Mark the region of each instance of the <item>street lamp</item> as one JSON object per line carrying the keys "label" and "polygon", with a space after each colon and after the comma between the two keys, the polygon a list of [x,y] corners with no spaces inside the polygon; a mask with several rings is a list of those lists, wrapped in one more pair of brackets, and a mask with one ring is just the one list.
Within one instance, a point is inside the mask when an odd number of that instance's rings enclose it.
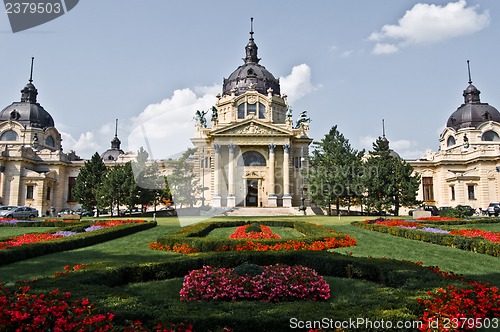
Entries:
{"label": "street lamp", "polygon": [[201,159],[202,173],[202,203],[202,207],[204,207],[205,196],[204,193],[205,189],[204,182],[204,176],[205,164],[205,160],[204,147],[202,147]]}
{"label": "street lamp", "polygon": [[304,215],[306,214],[306,210],[304,194],[304,182],[303,167],[303,163],[305,160],[303,152],[303,147],[301,147],[301,153],[299,173],[301,178],[301,196],[300,201],[301,199],[301,204],[299,207],[299,211],[303,211]]}

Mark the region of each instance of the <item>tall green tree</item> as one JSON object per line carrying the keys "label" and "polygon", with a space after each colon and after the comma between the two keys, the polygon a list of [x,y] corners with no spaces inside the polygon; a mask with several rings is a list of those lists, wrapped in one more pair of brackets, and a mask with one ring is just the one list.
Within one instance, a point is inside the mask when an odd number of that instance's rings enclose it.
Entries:
{"label": "tall green tree", "polygon": [[387,210],[399,216],[399,210],[401,206],[413,206],[416,202],[417,191],[420,183],[420,176],[414,173],[412,167],[402,159],[391,151],[389,145],[389,141],[384,137],[378,137],[373,144],[373,151],[370,151],[370,155],[365,164],[365,168],[367,171],[365,175],[366,197],[366,203],[369,211],[373,210],[380,214]]}
{"label": "tall green tree", "polygon": [[311,199],[317,204],[327,209],[329,214],[331,214],[331,206],[334,204],[338,215],[340,212],[340,206],[347,203],[349,205],[352,200],[362,194],[362,186],[360,180],[360,170],[362,165],[361,161],[364,151],[358,151],[352,148],[348,140],[338,131],[337,126],[333,126],[329,132],[320,142],[313,142],[313,151],[310,161],[311,165],[307,178],[309,185],[309,194]]}
{"label": "tall green tree", "polygon": [[[85,209],[91,211],[98,206],[98,188],[107,170],[99,154],[97,152],[90,158],[92,159],[86,161],[80,171],[76,180],[76,184],[73,190],[73,195],[82,206]],[[97,216],[99,216],[99,210],[97,210]]]}
{"label": "tall green tree", "polygon": [[131,163],[127,162],[126,164],[113,166],[106,173],[98,189],[98,204],[101,208],[110,207],[112,215],[115,206],[119,214],[119,210],[122,205],[126,206],[130,209],[138,203],[138,193],[137,186],[135,182],[132,170]]}
{"label": "tall green tree", "polygon": [[138,187],[139,203],[144,206],[153,204],[155,212],[158,204],[167,201],[171,201],[171,195],[166,176],[163,175],[161,171],[160,166],[157,161],[148,162],[148,154],[142,146],[138,152],[136,161],[132,162],[132,167],[136,183]]}
{"label": "tall green tree", "polygon": [[187,205],[191,207],[197,202],[197,198],[201,188],[198,183],[199,182],[193,171],[193,164],[192,160],[194,155],[195,150],[191,148],[182,154],[180,158],[171,162],[172,171],[170,175],[168,175],[168,184],[176,204],[180,204],[180,207]]}

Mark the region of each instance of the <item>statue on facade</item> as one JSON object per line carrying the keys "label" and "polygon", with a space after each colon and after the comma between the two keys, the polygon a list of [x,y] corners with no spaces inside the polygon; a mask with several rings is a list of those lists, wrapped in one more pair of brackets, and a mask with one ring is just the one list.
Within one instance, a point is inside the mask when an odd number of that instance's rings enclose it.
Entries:
{"label": "statue on facade", "polygon": [[301,124],[304,123],[310,123],[311,121],[311,120],[307,115],[307,111],[305,110],[301,112],[298,119],[297,118],[295,129],[300,128]]}
{"label": "statue on facade", "polygon": [[213,122],[217,122],[218,118],[218,112],[215,106],[212,106],[212,107],[211,111],[212,109],[211,121]]}
{"label": "statue on facade", "polygon": [[293,115],[293,111],[291,107],[289,106],[287,110],[285,116],[286,114],[286,120],[288,121],[292,121],[293,119],[292,120]]}
{"label": "statue on facade", "polygon": [[197,110],[193,119],[195,120],[197,125],[202,127],[205,128],[207,127],[207,123],[205,117],[205,115],[209,112],[207,111],[201,111]]}

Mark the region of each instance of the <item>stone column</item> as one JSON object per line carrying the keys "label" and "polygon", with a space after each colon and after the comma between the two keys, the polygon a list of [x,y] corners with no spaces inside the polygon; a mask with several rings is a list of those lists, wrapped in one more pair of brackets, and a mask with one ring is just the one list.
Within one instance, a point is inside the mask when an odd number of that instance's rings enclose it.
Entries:
{"label": "stone column", "polygon": [[235,168],[234,157],[234,151],[236,146],[233,144],[229,144],[231,145],[228,145],[229,154],[228,165],[228,190],[227,203],[227,207],[235,207],[236,205],[236,200],[234,191],[235,187],[234,182],[234,172]]}
{"label": "stone column", "polygon": [[276,207],[277,205],[277,197],[275,193],[275,149],[276,145],[274,144],[270,144],[269,147],[269,171],[268,188],[269,192],[268,201],[268,206],[271,207]]}
{"label": "stone column", "polygon": [[284,156],[283,159],[283,207],[291,207],[292,205],[292,197],[290,194],[289,172],[289,158],[290,146],[290,144],[283,145]]}
{"label": "stone column", "polygon": [[219,144],[215,144],[213,145],[214,151],[214,164],[213,183],[212,206],[215,207],[221,207],[220,184],[220,146]]}

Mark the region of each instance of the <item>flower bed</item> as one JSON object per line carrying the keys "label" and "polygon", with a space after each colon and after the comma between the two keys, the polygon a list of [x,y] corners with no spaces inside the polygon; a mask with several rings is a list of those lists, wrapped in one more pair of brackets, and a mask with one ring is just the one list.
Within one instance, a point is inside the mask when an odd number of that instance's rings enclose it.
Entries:
{"label": "flower bed", "polygon": [[156,226],[156,222],[146,222],[142,220],[110,220],[112,221],[100,222],[94,224],[88,223],[79,223],[75,225],[59,229],[53,232],[47,233],[24,234],[24,235],[3,239],[0,243],[0,265],[46,254],[79,248],[107,241],[114,239]]}
{"label": "flower bed", "polygon": [[276,251],[299,250],[326,250],[355,245],[356,241],[353,237],[336,231],[329,230],[324,227],[306,222],[273,221],[261,221],[260,224],[268,226],[291,227],[305,235],[300,240],[270,239],[253,239],[249,242],[248,239],[209,238],[205,237],[215,228],[223,227],[246,226],[248,223],[244,221],[235,221],[231,222],[222,222],[202,223],[192,226],[184,228],[176,233],[159,238],[157,242],[149,243],[150,249],[170,251],[185,253],[220,251]]}
{"label": "flower bed", "polygon": [[255,276],[245,275],[238,275],[233,272],[234,268],[222,268],[205,266],[201,269],[191,271],[184,279],[183,287],[180,292],[180,300],[185,301],[213,301],[220,300],[224,301],[251,300],[256,300],[268,302],[275,302],[301,300],[315,301],[326,300],[330,297],[330,289],[328,284],[315,270],[302,266],[289,266],[277,264],[270,266],[263,266],[263,273]]}
{"label": "flower bed", "polygon": [[281,237],[277,234],[273,233],[269,226],[263,225],[259,225],[261,230],[260,232],[248,232],[247,230],[250,225],[245,225],[237,228],[235,232],[229,236],[232,239],[281,239]]}
{"label": "flower bed", "polygon": [[467,250],[490,255],[500,257],[500,233],[473,229],[454,230],[450,231],[432,227],[428,227],[416,222],[410,222],[404,223],[398,220],[390,220],[384,221],[379,220],[375,221],[371,221],[353,222],[352,225],[371,230],[381,232],[414,240],[419,240],[436,244],[449,246],[463,250]]}

